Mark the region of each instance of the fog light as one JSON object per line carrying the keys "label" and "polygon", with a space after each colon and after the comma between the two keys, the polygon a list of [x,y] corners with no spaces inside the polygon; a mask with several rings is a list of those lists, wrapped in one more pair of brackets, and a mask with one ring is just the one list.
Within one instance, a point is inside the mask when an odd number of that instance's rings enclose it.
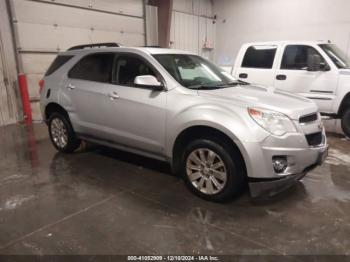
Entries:
{"label": "fog light", "polygon": [[275,156],[272,158],[272,162],[274,170],[277,173],[282,173],[287,168],[288,164],[287,157],[285,156]]}

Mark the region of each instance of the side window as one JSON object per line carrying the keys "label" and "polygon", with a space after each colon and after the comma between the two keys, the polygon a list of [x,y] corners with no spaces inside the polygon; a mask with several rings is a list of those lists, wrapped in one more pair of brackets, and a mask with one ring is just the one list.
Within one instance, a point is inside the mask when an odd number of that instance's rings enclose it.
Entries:
{"label": "side window", "polygon": [[155,73],[146,62],[134,55],[122,55],[117,58],[117,60],[115,66],[115,75],[114,82],[119,85],[128,86],[135,86],[134,81],[137,76],[146,75],[152,75],[156,77],[157,76]]}
{"label": "side window", "polygon": [[307,70],[308,58],[310,55],[314,55],[316,54],[320,56],[321,56],[321,64],[325,65],[325,61],[324,60],[317,50],[310,46],[300,45],[288,45],[286,47],[282,58],[281,69],[294,70]]}
{"label": "side window", "polygon": [[272,68],[277,48],[276,46],[258,45],[256,46],[252,46],[247,49],[241,66],[245,68],[253,68],[270,69]]}
{"label": "side window", "polygon": [[62,66],[70,60],[73,56],[72,56],[61,55],[57,56],[50,66],[45,74],[45,76],[51,75],[52,74]]}
{"label": "side window", "polygon": [[68,74],[69,78],[79,79],[98,82],[107,83],[111,82],[111,76],[114,58],[114,54],[108,53],[98,53],[90,55],[83,58],[72,68]]}

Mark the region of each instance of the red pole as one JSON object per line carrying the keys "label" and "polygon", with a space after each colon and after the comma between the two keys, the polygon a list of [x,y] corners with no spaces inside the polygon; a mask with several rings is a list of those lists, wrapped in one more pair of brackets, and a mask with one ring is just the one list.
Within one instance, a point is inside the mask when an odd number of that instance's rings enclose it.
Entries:
{"label": "red pole", "polygon": [[26,75],[22,73],[21,72],[18,76],[18,80],[21,97],[23,108],[24,120],[25,124],[30,125],[32,124],[32,113],[29,95],[27,82]]}

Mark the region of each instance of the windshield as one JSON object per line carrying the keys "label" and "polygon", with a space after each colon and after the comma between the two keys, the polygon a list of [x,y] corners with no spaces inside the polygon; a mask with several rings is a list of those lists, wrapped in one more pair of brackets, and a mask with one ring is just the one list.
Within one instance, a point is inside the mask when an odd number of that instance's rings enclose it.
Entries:
{"label": "windshield", "polygon": [[336,45],[330,44],[321,44],[319,45],[328,56],[338,68],[343,69],[349,69],[350,67],[350,62],[348,58],[346,56]]}
{"label": "windshield", "polygon": [[160,54],[158,55],[154,55],[155,59],[173,76],[177,82],[184,86],[188,88],[194,89],[205,88],[221,88],[225,87],[239,83],[239,82],[228,73],[208,61],[204,59],[199,56],[194,55],[176,54]]}

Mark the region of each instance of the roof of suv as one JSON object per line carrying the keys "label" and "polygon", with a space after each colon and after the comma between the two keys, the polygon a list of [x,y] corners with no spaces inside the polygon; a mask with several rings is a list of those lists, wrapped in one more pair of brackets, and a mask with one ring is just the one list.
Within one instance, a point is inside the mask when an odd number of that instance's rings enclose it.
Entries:
{"label": "roof of suv", "polygon": [[147,53],[152,55],[157,54],[195,54],[190,52],[182,50],[173,49],[167,48],[144,47],[102,47],[100,48],[89,48],[73,50],[68,50],[64,52],[61,53],[63,54],[67,54],[76,55],[84,53],[88,53],[103,52],[124,52],[137,51]]}

